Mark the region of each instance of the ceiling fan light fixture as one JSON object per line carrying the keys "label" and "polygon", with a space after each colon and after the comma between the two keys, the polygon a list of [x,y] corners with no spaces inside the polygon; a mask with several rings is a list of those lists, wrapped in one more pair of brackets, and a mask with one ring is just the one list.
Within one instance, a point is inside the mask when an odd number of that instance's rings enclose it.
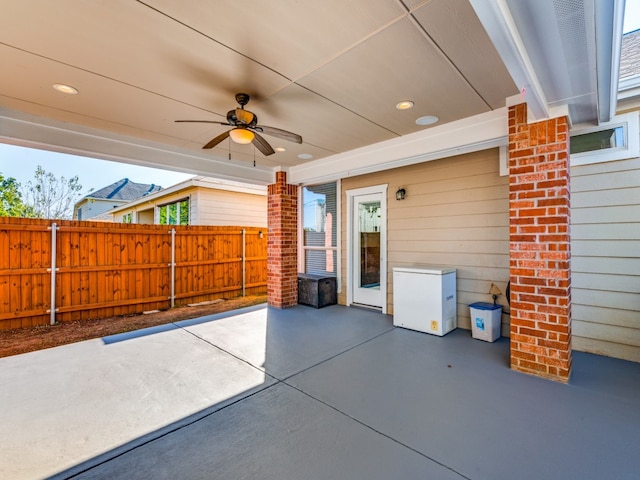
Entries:
{"label": "ceiling fan light fixture", "polygon": [[242,144],[248,144],[252,142],[254,138],[254,133],[249,130],[245,128],[233,128],[229,133],[230,137],[235,143]]}
{"label": "ceiling fan light fixture", "polygon": [[402,101],[396,104],[396,109],[401,110],[406,110],[411,108],[414,106],[414,102],[409,100],[404,100],[406,101]]}
{"label": "ceiling fan light fixture", "polygon": [[277,147],[273,149],[277,152],[285,152],[286,150],[286,148],[282,147]]}

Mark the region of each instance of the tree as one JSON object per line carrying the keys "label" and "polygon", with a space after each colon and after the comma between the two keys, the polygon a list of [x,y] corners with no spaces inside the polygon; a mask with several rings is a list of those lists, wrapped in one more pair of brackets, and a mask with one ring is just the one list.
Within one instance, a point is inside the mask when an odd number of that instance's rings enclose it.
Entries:
{"label": "tree", "polygon": [[0,216],[17,217],[35,217],[35,212],[22,201],[22,196],[20,192],[20,184],[15,178],[11,177],[5,178],[0,173]]}
{"label": "tree", "polygon": [[67,180],[64,176],[57,178],[53,173],[47,172],[39,165],[36,170],[34,177],[34,181],[27,181],[27,189],[24,193],[26,204],[33,209],[36,217],[50,219],[71,219],[73,215],[73,206],[75,202],[80,196],[80,192],[82,188],[77,175]]}

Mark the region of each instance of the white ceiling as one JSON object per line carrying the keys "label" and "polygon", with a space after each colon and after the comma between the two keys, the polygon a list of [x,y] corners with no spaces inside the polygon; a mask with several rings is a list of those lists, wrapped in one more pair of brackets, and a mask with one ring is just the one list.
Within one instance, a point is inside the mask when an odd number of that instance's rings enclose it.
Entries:
{"label": "white ceiling", "polygon": [[[416,117],[433,114],[441,119],[436,127],[503,108],[507,97],[518,94],[525,82],[539,99],[540,110],[566,103],[582,122],[597,118],[595,63],[595,26],[584,19],[594,12],[593,0],[578,1],[572,22],[562,22],[562,8],[568,1],[536,0],[534,10],[530,0],[326,0],[319,2],[256,0],[251,1],[145,0],[80,1],[76,0],[0,0],[0,61],[0,141],[49,148],[203,174],[264,182],[274,169],[293,167],[431,128],[415,125]],[[228,128],[220,125],[173,122],[177,119],[225,120],[226,112],[237,106],[233,96],[240,91],[253,96],[246,108],[256,114],[261,124],[292,131],[303,136],[302,146],[264,135],[273,147],[283,146],[288,150],[266,157],[253,148],[224,141],[215,149],[203,151],[201,146]],[[573,60],[553,45],[576,29],[584,42],[572,42]],[[70,84],[79,90],[79,95],[64,95],[52,89],[54,83]],[[519,45],[516,61],[503,42],[506,29],[510,41]],[[401,112],[394,107],[400,100],[413,100],[415,108]],[[144,146],[145,156],[126,151],[129,145]],[[548,68],[551,63],[565,66],[560,73]],[[313,154],[313,160],[299,160],[298,154]],[[572,81],[583,74],[581,83]],[[67,140],[70,131],[76,140]]]}

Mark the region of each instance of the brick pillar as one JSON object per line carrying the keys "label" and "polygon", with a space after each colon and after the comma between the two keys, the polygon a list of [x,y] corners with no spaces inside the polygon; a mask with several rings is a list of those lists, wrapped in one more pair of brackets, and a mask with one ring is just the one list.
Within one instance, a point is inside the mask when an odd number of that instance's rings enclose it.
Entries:
{"label": "brick pillar", "polygon": [[509,107],[510,228],[511,334],[511,369],[566,383],[569,379],[572,365],[571,348],[570,194],[569,171],[569,137],[568,118],[562,117],[528,124],[526,103]]}
{"label": "brick pillar", "polygon": [[276,172],[276,183],[268,186],[268,226],[267,297],[269,305],[279,308],[285,308],[297,305],[297,186],[286,183],[286,172]]}

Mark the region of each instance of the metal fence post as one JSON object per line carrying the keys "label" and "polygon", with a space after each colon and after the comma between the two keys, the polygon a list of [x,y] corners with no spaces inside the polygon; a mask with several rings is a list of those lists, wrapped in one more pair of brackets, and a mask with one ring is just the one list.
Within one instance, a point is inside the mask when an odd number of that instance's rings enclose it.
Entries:
{"label": "metal fence post", "polygon": [[57,223],[52,223],[50,228],[51,230],[51,266],[50,270],[51,274],[51,288],[50,311],[50,325],[55,325],[56,321],[56,282],[57,260]]}
{"label": "metal fence post", "polygon": [[170,232],[171,234],[171,294],[171,308],[175,308],[175,239],[176,231],[173,227]]}
{"label": "metal fence post", "polygon": [[245,295],[246,275],[246,230],[242,228],[242,296],[244,297]]}

